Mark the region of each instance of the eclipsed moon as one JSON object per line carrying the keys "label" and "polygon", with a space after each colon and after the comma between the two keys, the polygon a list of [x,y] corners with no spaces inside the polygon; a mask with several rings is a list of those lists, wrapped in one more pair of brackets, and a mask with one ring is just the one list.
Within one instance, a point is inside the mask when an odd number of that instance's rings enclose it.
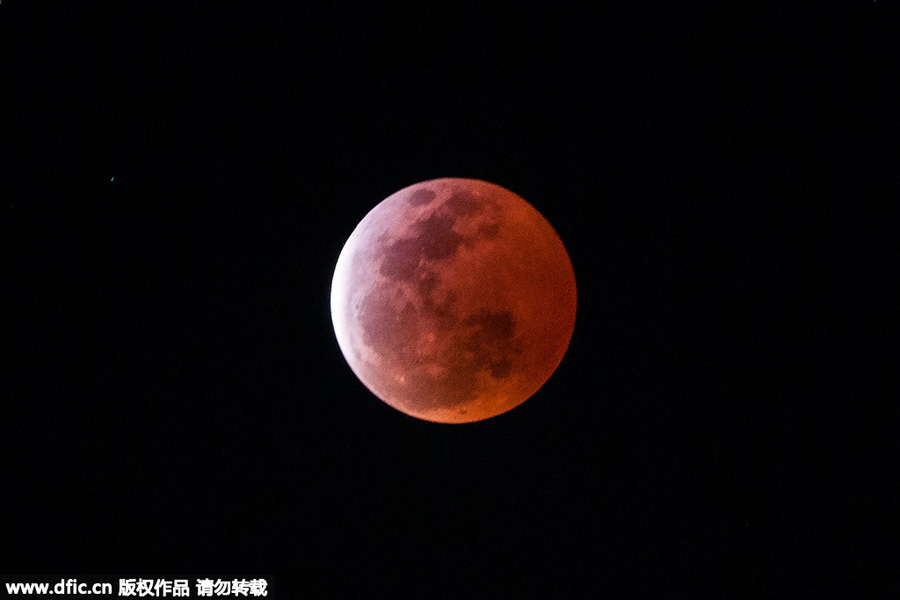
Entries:
{"label": "eclipsed moon", "polygon": [[506,412],[528,399],[545,383],[563,359],[573,331],[576,312],[576,287],[573,269],[563,243],[546,219],[521,197],[497,185],[478,180],[449,178],[420,182],[396,192],[373,208],[352,232],[339,257],[332,282],[331,307],[334,329],[343,355],[362,383],[385,403],[413,417],[441,423],[462,423],[482,420]]}

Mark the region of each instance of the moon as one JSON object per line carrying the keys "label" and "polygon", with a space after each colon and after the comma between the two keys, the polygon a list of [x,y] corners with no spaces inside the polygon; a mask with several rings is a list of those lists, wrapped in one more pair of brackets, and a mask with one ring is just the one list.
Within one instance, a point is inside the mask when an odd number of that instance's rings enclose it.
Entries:
{"label": "moon", "polygon": [[444,178],[417,183],[396,192],[374,207],[355,228],[341,251],[334,272],[330,297],[333,326],[342,353],[359,380],[383,402],[412,417],[439,423],[463,423],[479,421],[502,414],[526,401],[544,384],[559,365],[570,343],[576,316],[576,282],[570,258],[560,238],[545,218],[525,200],[501,186],[474,179]]}

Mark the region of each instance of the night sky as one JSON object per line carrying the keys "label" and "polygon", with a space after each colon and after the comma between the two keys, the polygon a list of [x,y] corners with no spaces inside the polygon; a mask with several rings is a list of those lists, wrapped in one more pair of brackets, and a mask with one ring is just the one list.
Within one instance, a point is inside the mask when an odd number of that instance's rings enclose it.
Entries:
{"label": "night sky", "polygon": [[[880,267],[897,243],[884,211],[897,200],[897,138],[886,133],[900,103],[891,2],[861,2],[811,9],[601,2],[588,9],[510,3],[419,9],[382,1],[365,8],[296,2],[51,2],[7,0],[0,5],[0,296],[6,360],[2,380],[2,571],[10,573],[273,574],[269,597],[487,596],[596,597],[765,597],[823,586],[895,597],[900,590],[897,537],[885,539],[884,509],[899,510],[879,489],[897,473],[892,451],[897,361],[877,348],[896,313],[896,265]],[[552,223],[569,251],[578,284],[578,317],[568,353],[546,385],[520,408],[481,423],[453,426],[418,421],[384,405],[356,379],[340,353],[331,325],[329,298],[332,271],[345,239],[371,207],[402,187],[436,177],[470,177],[498,183],[524,197]],[[863,560],[856,550],[891,541],[888,565]]]}

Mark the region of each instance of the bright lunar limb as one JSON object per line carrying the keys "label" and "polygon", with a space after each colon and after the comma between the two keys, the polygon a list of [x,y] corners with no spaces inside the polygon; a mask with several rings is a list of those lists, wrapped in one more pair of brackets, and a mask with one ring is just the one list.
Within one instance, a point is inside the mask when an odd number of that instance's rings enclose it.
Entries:
{"label": "bright lunar limb", "polygon": [[506,412],[532,396],[554,372],[565,354],[574,328],[576,309],[575,277],[568,254],[554,229],[535,208],[507,189],[481,180],[446,178],[421,182],[398,191],[373,208],[354,230],[339,256],[332,283],[331,306],[334,329],[343,355],[362,383],[385,403],[413,417],[441,423],[476,422]]}

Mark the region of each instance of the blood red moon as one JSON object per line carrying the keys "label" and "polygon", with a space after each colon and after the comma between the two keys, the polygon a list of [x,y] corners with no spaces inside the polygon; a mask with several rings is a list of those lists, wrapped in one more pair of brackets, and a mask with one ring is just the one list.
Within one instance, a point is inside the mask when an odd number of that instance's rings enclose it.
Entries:
{"label": "blood red moon", "polygon": [[446,178],[416,183],[389,196],[368,213],[349,237],[337,261],[331,289],[331,309],[335,333],[343,355],[361,382],[387,405],[416,418],[443,423],[463,423],[483,420],[511,410],[529,398],[545,383],[563,359],[573,331],[576,312],[576,287],[573,269],[563,243],[546,219],[521,197],[498,185],[472,179]]}

